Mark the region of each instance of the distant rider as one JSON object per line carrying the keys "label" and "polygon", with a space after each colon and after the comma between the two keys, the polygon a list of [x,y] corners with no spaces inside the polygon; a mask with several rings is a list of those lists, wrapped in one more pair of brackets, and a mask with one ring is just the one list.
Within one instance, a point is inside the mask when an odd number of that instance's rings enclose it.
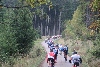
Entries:
{"label": "distant rider", "polygon": [[59,44],[59,54],[62,55],[63,48],[62,44]]}
{"label": "distant rider", "polygon": [[67,57],[68,51],[68,47],[69,46],[65,45],[63,50],[64,54],[65,61],[67,61]]}
{"label": "distant rider", "polygon": [[55,62],[57,62],[57,58],[58,52],[58,46],[56,45],[54,49],[53,50],[54,54],[55,52]]}

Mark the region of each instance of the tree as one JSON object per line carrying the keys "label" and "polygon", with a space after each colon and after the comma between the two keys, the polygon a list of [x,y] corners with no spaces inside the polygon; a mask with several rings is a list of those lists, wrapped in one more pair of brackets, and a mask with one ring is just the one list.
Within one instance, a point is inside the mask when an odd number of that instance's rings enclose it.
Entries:
{"label": "tree", "polygon": [[51,4],[50,0],[19,0],[23,2],[24,1],[33,8],[38,7],[36,6],[40,6],[44,4]]}
{"label": "tree", "polygon": [[83,21],[84,17],[83,19],[84,15],[85,9],[82,8],[83,5],[81,5],[77,7],[76,12],[75,10],[73,16],[72,20],[69,20],[66,24],[65,35],[67,36],[71,36],[69,37],[75,39],[78,38],[85,40],[88,33],[86,32],[87,30],[85,26],[85,22],[84,24]]}
{"label": "tree", "polygon": [[[10,20],[12,19],[11,16],[8,16],[12,14],[12,18],[14,15],[12,10],[9,11],[11,12],[7,12],[7,9],[5,8],[1,8],[4,10],[3,13],[4,11],[2,24],[0,24],[0,49],[1,47],[0,52],[0,61],[2,62],[6,62],[10,61],[11,58],[9,57],[13,56],[14,57],[17,52],[17,50],[16,39],[14,35],[15,32],[11,32],[12,26],[11,28],[10,23],[14,20]],[[6,18],[8,19],[5,19]]]}
{"label": "tree", "polygon": [[34,33],[35,29],[34,31],[32,24],[33,26],[32,21],[32,16],[30,10],[27,8],[23,8],[21,9],[15,9],[14,12],[16,16],[14,19],[14,21],[15,22],[11,23],[12,31],[13,31],[17,32],[15,33],[16,41],[18,45],[17,48],[18,46],[19,53],[23,53],[21,54],[26,53],[30,50],[30,49],[32,46],[32,41],[34,41],[35,37]]}
{"label": "tree", "polygon": [[20,54],[25,54],[29,53],[30,50],[34,44],[34,40],[36,40],[35,37],[36,32],[33,27],[32,18],[32,14],[29,9],[30,8],[17,6],[20,8],[16,8],[16,6],[10,6],[6,7],[8,5],[4,4],[6,5],[5,7],[4,5],[2,9],[4,14],[2,14],[3,18],[1,19],[3,19],[2,24],[0,20],[0,61],[5,63],[6,62],[13,62],[13,58],[16,59],[14,58]]}

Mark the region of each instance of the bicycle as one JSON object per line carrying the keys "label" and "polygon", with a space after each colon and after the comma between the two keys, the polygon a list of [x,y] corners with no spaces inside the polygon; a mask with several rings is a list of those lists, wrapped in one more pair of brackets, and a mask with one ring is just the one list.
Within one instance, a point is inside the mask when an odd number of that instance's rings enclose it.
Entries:
{"label": "bicycle", "polygon": [[55,61],[56,60],[52,59],[49,61],[49,66],[47,67],[54,67]]}
{"label": "bicycle", "polygon": [[54,62],[51,62],[51,67],[54,67]]}
{"label": "bicycle", "polygon": [[79,66],[79,62],[75,62],[74,65],[74,67],[78,67]]}
{"label": "bicycle", "polygon": [[50,62],[50,66],[47,67],[54,67],[54,62]]}
{"label": "bicycle", "polygon": [[[74,65],[74,67],[78,67],[79,66],[79,62],[75,62]],[[69,60],[69,63],[71,63],[71,60]]]}

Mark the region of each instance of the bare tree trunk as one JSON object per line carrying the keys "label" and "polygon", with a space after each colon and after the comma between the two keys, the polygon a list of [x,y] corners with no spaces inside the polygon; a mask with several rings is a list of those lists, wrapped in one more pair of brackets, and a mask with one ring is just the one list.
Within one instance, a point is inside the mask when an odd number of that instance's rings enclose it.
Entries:
{"label": "bare tree trunk", "polygon": [[49,34],[49,30],[47,25],[47,37]]}
{"label": "bare tree trunk", "polygon": [[53,35],[55,35],[55,25],[54,23]]}
{"label": "bare tree trunk", "polygon": [[60,29],[61,31],[61,16],[62,12],[60,12],[59,19],[59,36],[61,34]]}
{"label": "bare tree trunk", "polygon": [[45,25],[45,35],[43,36],[46,36],[46,29],[47,29]]}
{"label": "bare tree trunk", "polygon": [[36,24],[35,26],[36,22],[36,14],[35,17],[35,23],[34,21],[35,25],[34,23],[34,28],[36,28]]}
{"label": "bare tree trunk", "polygon": [[48,35],[50,35],[49,26],[50,19],[48,15],[47,18],[48,18],[48,22],[47,25],[48,23],[47,29]]}
{"label": "bare tree trunk", "polygon": [[50,27],[49,29],[49,37],[50,35]]}
{"label": "bare tree trunk", "polygon": [[41,21],[41,36],[43,35],[43,29],[42,28],[43,28],[42,24],[43,25]]}

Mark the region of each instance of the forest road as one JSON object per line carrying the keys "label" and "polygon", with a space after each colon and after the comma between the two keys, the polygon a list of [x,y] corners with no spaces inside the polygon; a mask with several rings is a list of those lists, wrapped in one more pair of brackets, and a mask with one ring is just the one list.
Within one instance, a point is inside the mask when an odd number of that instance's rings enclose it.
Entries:
{"label": "forest road", "polygon": [[[69,57],[68,58],[67,57],[68,61],[65,62],[63,54],[62,55],[58,54],[57,60],[57,64],[56,62],[55,67],[72,67],[71,63],[69,63]],[[42,44],[48,54],[49,50],[48,45],[43,41]],[[47,65],[46,58],[43,62],[43,65],[42,63],[40,67],[48,67],[48,63]]]}

